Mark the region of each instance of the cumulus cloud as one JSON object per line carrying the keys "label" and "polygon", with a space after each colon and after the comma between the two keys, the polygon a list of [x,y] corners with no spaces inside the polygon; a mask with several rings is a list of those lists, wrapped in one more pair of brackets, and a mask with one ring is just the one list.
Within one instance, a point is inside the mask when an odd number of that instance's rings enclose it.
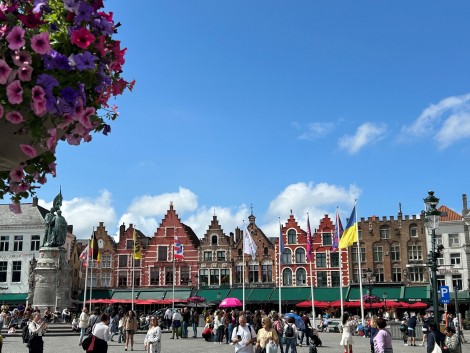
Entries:
{"label": "cumulus cloud", "polygon": [[331,122],[315,122],[308,124],[305,128],[301,128],[297,123],[297,128],[304,130],[299,137],[299,139],[312,141],[313,140],[325,137],[334,130],[335,124]]}
{"label": "cumulus cloud", "polygon": [[[108,225],[112,225],[116,223],[117,216],[112,204],[113,202],[111,193],[106,190],[102,190],[96,199],[90,198],[74,198],[70,201],[64,200],[61,209],[64,217],[69,225],[73,225],[73,231],[77,238],[88,238],[92,234],[93,228],[98,226],[99,222],[103,222],[105,226]],[[39,200],[38,204],[48,209],[52,209],[53,202],[48,203],[43,200]]]}
{"label": "cumulus cloud", "polygon": [[470,104],[470,93],[465,95],[448,97],[442,100],[436,104],[432,104],[424,110],[416,120],[410,125],[403,126],[401,132],[402,132],[400,140],[408,140],[411,138],[416,138],[432,136],[440,146],[440,148],[445,148],[459,140],[466,138],[470,136],[469,130]]}
{"label": "cumulus cloud", "polygon": [[357,152],[365,146],[372,144],[380,140],[385,136],[386,130],[386,124],[368,123],[363,123],[357,130],[355,135],[346,135],[338,140],[338,144],[341,149],[346,150],[349,154],[353,154]]}

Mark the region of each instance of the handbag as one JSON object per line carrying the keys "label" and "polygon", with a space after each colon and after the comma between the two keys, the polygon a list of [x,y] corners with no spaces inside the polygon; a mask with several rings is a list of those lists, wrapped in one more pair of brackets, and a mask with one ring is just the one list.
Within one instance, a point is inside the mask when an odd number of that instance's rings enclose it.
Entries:
{"label": "handbag", "polygon": [[442,351],[438,343],[436,342],[435,341],[434,348],[432,351],[432,353],[442,353]]}
{"label": "handbag", "polygon": [[34,334],[31,334],[29,338],[27,343],[26,344],[27,347],[30,348],[32,346],[33,342],[36,338],[37,337],[38,337],[37,333],[32,333]]}
{"label": "handbag", "polygon": [[273,341],[271,341],[267,343],[265,351],[267,353],[277,353],[278,351],[278,345]]}
{"label": "handbag", "polygon": [[[82,346],[83,350],[88,351],[93,349],[94,348],[94,344],[95,336],[91,334],[90,333],[82,342]],[[89,349],[92,345],[93,343],[93,347],[90,349]]]}

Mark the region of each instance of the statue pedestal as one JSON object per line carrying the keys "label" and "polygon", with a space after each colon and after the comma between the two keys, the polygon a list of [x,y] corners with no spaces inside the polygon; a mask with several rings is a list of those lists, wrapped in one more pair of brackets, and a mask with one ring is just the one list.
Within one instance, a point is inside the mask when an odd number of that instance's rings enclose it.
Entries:
{"label": "statue pedestal", "polygon": [[48,307],[54,312],[56,307],[61,311],[66,307],[71,307],[70,291],[71,285],[71,274],[70,265],[65,260],[66,250],[61,247],[43,247],[39,249],[39,258],[33,273],[33,294],[32,303],[33,307],[38,307],[42,312]]}

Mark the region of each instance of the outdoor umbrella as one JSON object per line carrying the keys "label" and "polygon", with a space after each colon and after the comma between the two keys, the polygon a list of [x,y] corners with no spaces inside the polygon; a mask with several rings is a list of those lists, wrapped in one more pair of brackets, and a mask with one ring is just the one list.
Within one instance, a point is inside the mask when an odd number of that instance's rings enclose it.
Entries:
{"label": "outdoor umbrella", "polygon": [[303,330],[305,329],[305,325],[303,321],[300,316],[293,313],[287,313],[284,315],[284,319],[288,319],[291,318],[291,317],[295,319],[295,324],[297,328],[298,329]]}
{"label": "outdoor umbrella", "polygon": [[[326,308],[330,306],[330,303],[321,301],[314,300],[314,304],[315,308]],[[309,308],[307,307],[312,307],[312,302],[310,301],[303,301],[296,304],[297,307],[304,307]]]}
{"label": "outdoor umbrella", "polygon": [[238,307],[243,306],[242,302],[238,299],[236,298],[226,298],[220,303],[219,307],[222,308]]}
{"label": "outdoor umbrella", "polygon": [[197,305],[200,304],[207,302],[205,301],[207,300],[203,297],[198,296],[188,297],[187,302],[190,304],[195,304],[196,310],[197,312]]}

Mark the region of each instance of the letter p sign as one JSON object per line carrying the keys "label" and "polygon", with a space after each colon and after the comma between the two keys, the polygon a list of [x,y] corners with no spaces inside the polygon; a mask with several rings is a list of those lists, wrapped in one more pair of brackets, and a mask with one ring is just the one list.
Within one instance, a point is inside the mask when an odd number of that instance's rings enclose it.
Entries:
{"label": "letter p sign", "polygon": [[440,296],[440,300],[441,304],[450,304],[450,291],[448,286],[440,286],[439,288]]}

